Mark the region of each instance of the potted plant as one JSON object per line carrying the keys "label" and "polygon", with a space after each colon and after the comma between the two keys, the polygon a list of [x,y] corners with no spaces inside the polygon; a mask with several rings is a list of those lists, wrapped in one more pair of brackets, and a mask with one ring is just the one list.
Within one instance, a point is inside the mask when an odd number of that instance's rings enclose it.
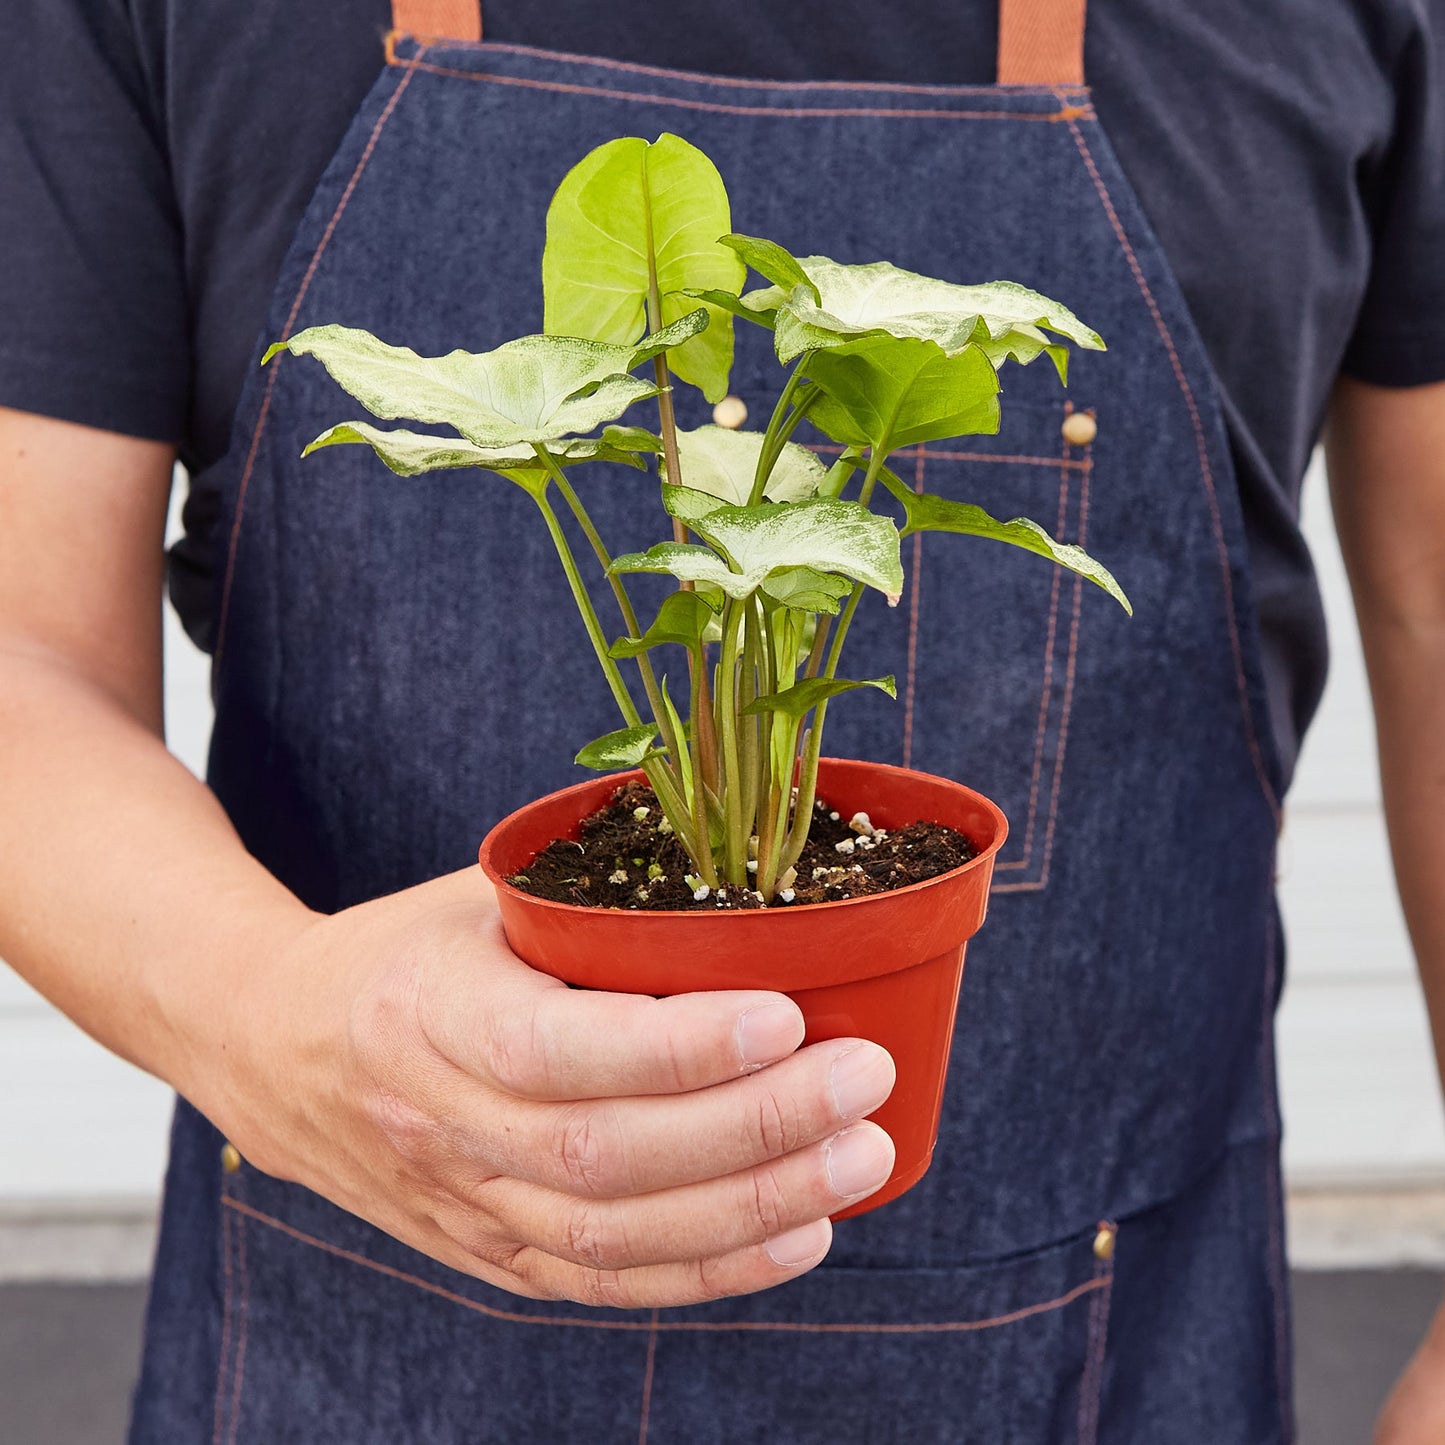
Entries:
{"label": "potted plant", "polygon": [[[1099,350],[1103,341],[1061,305],[1009,281],[970,287],[916,275],[883,262],[849,266],[732,232],[728,192],[710,159],[679,137],[622,138],[592,151],[564,178],[549,208],[543,267],[546,330],[485,352],[426,357],[338,324],[309,328],[269,349],[314,356],[371,415],[450,428],[444,435],[350,421],[329,428],[306,449],[364,443],[399,476],[471,466],[522,488],[538,507],[622,725],[580,749],[576,762],[609,775],[541,799],[496,825],[480,848],[514,950],[530,964],[578,986],[663,994],[710,988],[779,988],[799,1002],[812,1038],[868,1036],[893,1053],[899,1081],[876,1119],[894,1138],[898,1163],[885,1187],[844,1214],[873,1208],[907,1189],[927,1169],[936,1132],[966,941],[983,921],[993,861],[1008,828],[997,806],[956,782],[878,764],[822,758],[823,725],[834,698],[863,686],[894,693],[893,678],[849,679],[839,670],[851,621],[870,590],[895,606],[904,588],[900,538],[933,530],[1007,542],[1072,570],[1130,606],[1106,568],[1028,519],[998,520],[972,505],[914,491],[887,464],[897,449],[999,428],[999,369],[1047,357],[1066,380],[1067,343]],[[736,317],[771,330],[785,378],[764,431],[677,426],[673,382],[695,385],[714,403],[727,395]],[[646,550],[612,554],[573,480],[602,464],[658,469],[670,534]],[[644,626],[627,587],[630,577],[659,573],[676,585]],[[659,660],[686,658],[687,697],[675,699]],[[793,437],[805,422],[831,444],[829,464]],[[641,402],[656,403],[656,431],[622,422]],[[622,635],[604,626],[597,597],[610,591]],[[749,269],[766,283],[746,290]]]}

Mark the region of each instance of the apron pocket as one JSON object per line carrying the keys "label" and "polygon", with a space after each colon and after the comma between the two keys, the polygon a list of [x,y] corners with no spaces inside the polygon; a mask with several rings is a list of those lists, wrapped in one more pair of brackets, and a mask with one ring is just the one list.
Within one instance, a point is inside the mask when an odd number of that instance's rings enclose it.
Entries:
{"label": "apron pocket", "polygon": [[223,1210],[225,1319],[216,1397],[216,1437],[233,1445],[394,1445],[398,1441],[444,1445],[743,1445],[747,1442],[869,1441],[869,1445],[999,1445],[1013,1441],[1092,1445],[1107,1325],[1112,1265],[1094,1257],[1094,1232],[1007,1260],[954,1270],[820,1269],[775,1291],[679,1310],[612,1312],[519,1298],[446,1269],[310,1195],[247,1171]]}

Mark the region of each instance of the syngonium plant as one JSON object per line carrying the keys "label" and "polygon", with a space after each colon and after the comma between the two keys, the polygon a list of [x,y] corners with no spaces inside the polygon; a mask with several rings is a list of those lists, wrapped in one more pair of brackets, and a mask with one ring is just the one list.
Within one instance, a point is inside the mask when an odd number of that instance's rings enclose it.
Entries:
{"label": "syngonium plant", "polygon": [[[787,901],[811,821],[826,712],[834,696],[864,686],[895,694],[893,678],[848,679],[838,673],[845,640],[864,592],[871,588],[896,605],[904,586],[900,538],[929,530],[1001,541],[1043,556],[1100,586],[1129,611],[1127,598],[1104,566],[1024,517],[1001,522],[975,506],[915,491],[888,469],[889,455],[903,447],[999,430],[999,368],[1047,356],[1066,382],[1069,344],[1102,350],[1103,340],[1060,304],[1010,281],[958,286],[887,264],[847,265],[732,232],[728,193],[710,158],[674,134],[618,139],[591,152],[564,178],[549,207],[543,264],[544,330],[486,352],[427,357],[339,324],[309,328],[269,349],[313,356],[373,416],[450,428],[441,434],[341,422],[305,449],[364,443],[398,476],[465,467],[487,470],[524,490],[540,511],[623,725],[580,750],[576,762],[601,771],[641,766],[691,864],[698,897],[725,884],[754,889],[764,902]],[[764,432],[677,428],[671,403],[674,377],[717,402],[728,392],[735,316],[771,330],[786,377]],[[571,477],[599,460],[658,470],[672,536],[643,552],[611,555]],[[611,643],[554,502],[558,497],[582,532],[620,612],[625,633]],[[644,628],[624,583],[635,573],[665,573],[679,584]],[[653,666],[654,651],[680,647],[687,657],[691,702],[686,721]],[[842,450],[830,467],[791,438],[805,418]],[[618,423],[643,401],[657,403],[658,431]],[[635,665],[646,711],[630,691],[621,664]],[[745,291],[749,268],[768,284]]]}

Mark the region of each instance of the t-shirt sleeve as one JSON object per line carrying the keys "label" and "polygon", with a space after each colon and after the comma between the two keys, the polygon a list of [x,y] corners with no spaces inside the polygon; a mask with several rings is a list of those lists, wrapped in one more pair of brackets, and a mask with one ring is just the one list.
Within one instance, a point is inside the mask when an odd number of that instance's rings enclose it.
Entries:
{"label": "t-shirt sleeve", "polygon": [[1373,234],[1371,278],[1357,325],[1341,367],[1356,379],[1383,386],[1406,387],[1445,381],[1445,0],[1415,0],[1411,30],[1394,70],[1397,121],[1392,144],[1366,182]]}
{"label": "t-shirt sleeve", "polygon": [[3,50],[0,54],[0,405],[151,439],[180,441],[188,409],[190,366],[183,250],[159,113],[125,0],[7,0]]}

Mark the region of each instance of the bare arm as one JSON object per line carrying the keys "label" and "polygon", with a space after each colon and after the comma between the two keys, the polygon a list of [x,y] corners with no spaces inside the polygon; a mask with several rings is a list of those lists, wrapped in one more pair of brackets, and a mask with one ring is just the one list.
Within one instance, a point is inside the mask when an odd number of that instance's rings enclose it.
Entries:
{"label": "bare arm", "polygon": [[[1335,394],[1327,434],[1328,465],[1336,523],[1352,587],[1368,669],[1377,725],[1383,795],[1398,888],[1417,957],[1441,1073],[1445,1078],[1445,384],[1394,391],[1344,379]],[[1376,1437],[1380,1445],[1425,1445],[1445,1438],[1445,1316],[1442,1312],[1386,1408]]]}
{"label": "bare arm", "polygon": [[304,1184],[448,1264],[520,1293],[636,1307],[685,1303],[764,1288],[812,1268],[829,1248],[828,1214],[878,1188],[892,1169],[892,1143],[862,1120],[892,1089],[892,1060],[876,1045],[844,1039],[800,1049],[804,1026],[795,1005],[775,993],[697,993],[663,1001],[573,990],[528,968],[507,948],[490,892],[475,868],[327,917],[312,914],[248,855],[212,795],[166,753],[161,737],[160,615],[163,526],[172,460],[169,448],[0,410],[0,955],[106,1045],[176,1086],[217,1124],[255,1167]]}
{"label": "bare arm", "polygon": [[245,852],[213,795],[165,751],[162,741],[161,626],[162,542],[173,459],[169,447],[0,410],[0,829],[0,955],[106,1046],[198,1098],[206,1098],[193,1053],[212,1042],[199,1037],[194,1023],[239,960],[274,948],[308,919],[307,911]]}

